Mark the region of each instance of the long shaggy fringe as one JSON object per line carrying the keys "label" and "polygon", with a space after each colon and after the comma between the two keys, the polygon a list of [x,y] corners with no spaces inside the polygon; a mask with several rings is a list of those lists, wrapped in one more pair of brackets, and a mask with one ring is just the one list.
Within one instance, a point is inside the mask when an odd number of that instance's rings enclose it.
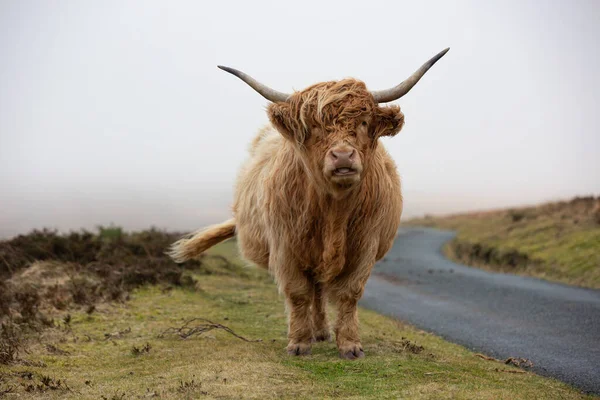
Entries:
{"label": "long shaggy fringe", "polygon": [[312,128],[317,127],[325,130],[338,129],[349,131],[353,129],[356,122],[361,116],[371,116],[375,122],[372,126],[371,137],[376,138],[382,136],[393,136],[400,131],[404,123],[404,117],[397,105],[385,107],[378,106],[363,82],[353,79],[346,79],[339,81],[326,82],[315,84],[302,91],[295,92],[285,104],[279,103],[272,103],[268,108],[269,115],[272,123],[285,135],[294,140],[301,147],[309,137]]}

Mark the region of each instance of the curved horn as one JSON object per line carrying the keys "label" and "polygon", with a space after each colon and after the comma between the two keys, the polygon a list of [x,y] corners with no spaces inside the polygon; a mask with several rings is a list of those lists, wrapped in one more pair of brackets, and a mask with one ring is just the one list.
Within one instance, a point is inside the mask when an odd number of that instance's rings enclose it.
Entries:
{"label": "curved horn", "polygon": [[274,90],[263,84],[257,81],[250,76],[240,71],[233,68],[228,67],[219,65],[218,68],[223,70],[234,75],[246,83],[266,99],[272,102],[285,102],[291,95],[284,93]]}
{"label": "curved horn", "polygon": [[447,47],[424,64],[407,79],[398,85],[390,89],[378,91],[372,91],[371,93],[377,103],[384,103],[396,100],[403,96],[410,91],[428,70],[431,67],[450,50]]}

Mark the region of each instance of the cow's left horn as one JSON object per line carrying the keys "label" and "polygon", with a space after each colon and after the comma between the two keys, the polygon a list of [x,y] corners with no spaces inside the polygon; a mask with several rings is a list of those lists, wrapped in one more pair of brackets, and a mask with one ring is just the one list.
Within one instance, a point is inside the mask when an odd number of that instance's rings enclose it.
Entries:
{"label": "cow's left horn", "polygon": [[428,70],[431,67],[450,50],[446,48],[428,61],[407,79],[398,85],[390,89],[379,91],[372,91],[371,93],[377,103],[384,103],[396,100],[400,98],[410,91]]}
{"label": "cow's left horn", "polygon": [[266,99],[272,102],[285,102],[291,95],[284,93],[274,90],[263,84],[257,81],[250,76],[240,71],[233,68],[218,65],[218,69],[219,68],[234,75],[246,83]]}

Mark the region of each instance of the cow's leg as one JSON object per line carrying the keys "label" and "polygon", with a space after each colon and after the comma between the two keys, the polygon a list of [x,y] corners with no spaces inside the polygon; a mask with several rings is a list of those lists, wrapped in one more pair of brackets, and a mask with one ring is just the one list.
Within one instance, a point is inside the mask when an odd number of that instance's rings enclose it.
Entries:
{"label": "cow's leg", "polygon": [[331,300],[335,302],[337,307],[337,319],[334,330],[339,351],[340,357],[353,360],[359,358],[364,357],[364,353],[359,334],[358,325],[357,305],[358,301],[363,295],[365,285],[375,262],[375,251],[365,251],[359,262],[349,268],[347,272],[338,277],[332,285],[329,293]]}
{"label": "cow's leg", "polygon": [[363,292],[357,293],[350,294],[342,293],[338,294],[336,299],[338,314],[334,330],[335,332],[337,345],[339,350],[340,357],[348,359],[354,359],[364,357],[364,352],[360,340],[358,329],[357,303]]}
{"label": "cow's leg", "polygon": [[297,355],[310,354],[313,335],[313,324],[311,308],[314,290],[312,278],[300,269],[296,263],[288,257],[281,251],[271,253],[269,265],[276,278],[280,292],[285,295],[289,321],[288,326],[288,341],[287,352],[292,355]]}
{"label": "cow's leg", "polygon": [[298,273],[282,285],[286,299],[289,312],[288,344],[287,349],[288,354],[297,355],[310,354],[313,335],[313,327],[311,311],[312,294],[313,292],[312,283],[303,273]]}
{"label": "cow's leg", "polygon": [[315,282],[314,286],[312,308],[312,314],[314,334],[314,341],[327,341],[331,338],[326,312],[326,298],[323,286],[321,283]]}

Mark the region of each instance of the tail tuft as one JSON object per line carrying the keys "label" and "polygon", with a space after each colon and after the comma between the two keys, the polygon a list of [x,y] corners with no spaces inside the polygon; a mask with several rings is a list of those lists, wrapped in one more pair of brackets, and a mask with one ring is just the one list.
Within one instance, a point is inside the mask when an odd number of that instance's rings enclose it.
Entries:
{"label": "tail tuft", "polygon": [[211,247],[223,241],[233,237],[235,234],[235,219],[232,218],[220,224],[214,225],[204,228],[177,241],[171,245],[167,253],[176,263],[182,263],[198,256]]}

